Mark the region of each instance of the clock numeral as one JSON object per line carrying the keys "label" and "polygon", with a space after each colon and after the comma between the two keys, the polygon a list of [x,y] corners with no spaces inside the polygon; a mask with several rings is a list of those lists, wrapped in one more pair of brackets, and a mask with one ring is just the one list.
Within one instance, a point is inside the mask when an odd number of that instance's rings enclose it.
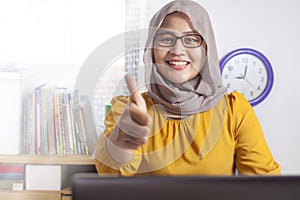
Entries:
{"label": "clock numeral", "polygon": [[261,86],[258,86],[257,89],[259,92],[261,90]]}
{"label": "clock numeral", "polygon": [[230,86],[230,83],[227,83],[226,85],[226,89],[227,87],[229,90]]}
{"label": "clock numeral", "polygon": [[246,57],[242,59],[244,60],[243,61],[244,63],[248,63],[248,58]]}
{"label": "clock numeral", "polygon": [[250,91],[249,95],[252,96],[254,95],[254,92],[252,91]]}
{"label": "clock numeral", "polygon": [[229,77],[228,73],[227,75],[226,73],[223,77],[225,78],[223,79],[228,79]]}
{"label": "clock numeral", "polygon": [[228,66],[228,71],[233,71],[233,66],[231,65]]}
{"label": "clock numeral", "polygon": [[253,61],[253,66],[256,66],[256,61]]}
{"label": "clock numeral", "polygon": [[264,77],[260,77],[260,81],[263,82],[264,82]]}
{"label": "clock numeral", "polygon": [[262,68],[259,68],[259,72],[257,73],[262,73]]}
{"label": "clock numeral", "polygon": [[239,60],[235,59],[237,60],[234,60],[234,64],[237,65],[239,65]]}

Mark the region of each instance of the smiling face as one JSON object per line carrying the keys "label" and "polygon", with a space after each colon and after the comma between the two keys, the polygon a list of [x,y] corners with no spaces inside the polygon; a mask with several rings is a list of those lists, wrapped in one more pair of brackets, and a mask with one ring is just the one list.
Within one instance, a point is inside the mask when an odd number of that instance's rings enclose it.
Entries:
{"label": "smiling face", "polygon": [[[192,79],[198,75],[206,60],[205,41],[203,41],[199,47],[185,47],[181,40],[177,38],[175,45],[169,47],[158,45],[156,41],[154,44],[154,48],[153,53],[154,57],[154,61],[160,73],[166,78],[170,81],[174,83],[182,83]],[[175,12],[166,16],[162,24],[156,34],[161,34],[166,30],[174,35],[178,37],[188,34],[199,34],[193,27],[188,17],[184,14],[180,12]],[[193,39],[193,37],[189,39]]]}

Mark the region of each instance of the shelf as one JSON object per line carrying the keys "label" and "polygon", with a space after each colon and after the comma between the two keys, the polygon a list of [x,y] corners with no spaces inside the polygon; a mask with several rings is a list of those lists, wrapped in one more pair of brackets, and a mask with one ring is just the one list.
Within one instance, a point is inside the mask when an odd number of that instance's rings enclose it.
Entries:
{"label": "shelf", "polygon": [[71,200],[72,198],[72,194],[70,186],[69,188],[67,188],[61,191],[62,192],[62,196],[61,200]]}
{"label": "shelf", "polygon": [[0,163],[4,163],[29,164],[53,164],[74,165],[92,165],[96,162],[94,162],[94,158],[92,156],[82,155],[0,155]]}
{"label": "shelf", "polygon": [[47,200],[60,200],[62,195],[61,191],[0,191],[0,199],[11,200],[33,200],[37,199],[42,200],[40,199]]}

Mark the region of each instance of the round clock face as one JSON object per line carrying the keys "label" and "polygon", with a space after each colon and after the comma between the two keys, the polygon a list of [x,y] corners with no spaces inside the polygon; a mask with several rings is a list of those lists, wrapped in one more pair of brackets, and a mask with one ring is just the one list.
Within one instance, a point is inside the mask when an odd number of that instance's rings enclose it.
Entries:
{"label": "round clock face", "polygon": [[221,66],[222,81],[224,86],[227,87],[229,93],[235,91],[242,93],[247,99],[250,103],[253,106],[259,103],[264,100],[269,93],[272,87],[273,81],[273,73],[271,65],[264,55],[255,50],[251,49],[239,49],[230,53],[223,58],[220,64]]}

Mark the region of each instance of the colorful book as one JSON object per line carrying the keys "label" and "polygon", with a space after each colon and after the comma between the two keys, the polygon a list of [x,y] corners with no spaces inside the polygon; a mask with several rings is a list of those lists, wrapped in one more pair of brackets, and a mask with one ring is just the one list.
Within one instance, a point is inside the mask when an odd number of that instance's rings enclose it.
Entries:
{"label": "colorful book", "polygon": [[86,100],[82,105],[82,118],[84,126],[84,133],[87,147],[90,155],[93,155],[96,143],[98,138],[97,131],[95,124],[95,122],[92,108],[90,102],[90,101]]}
{"label": "colorful book", "polygon": [[23,180],[24,178],[24,173],[12,172],[0,172],[0,180]]}
{"label": "colorful book", "polygon": [[20,165],[8,164],[0,164],[0,173],[24,173],[24,165]]}

